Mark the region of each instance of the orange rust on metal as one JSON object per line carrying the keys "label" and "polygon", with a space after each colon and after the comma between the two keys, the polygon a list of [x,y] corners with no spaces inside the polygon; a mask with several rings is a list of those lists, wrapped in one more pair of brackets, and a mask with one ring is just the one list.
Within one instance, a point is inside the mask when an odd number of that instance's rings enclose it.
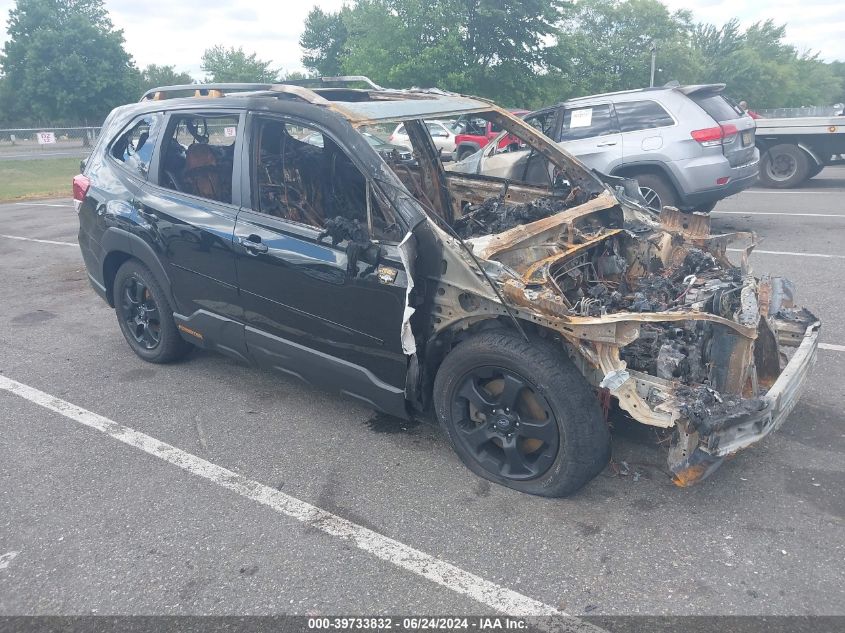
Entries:
{"label": "orange rust on metal", "polygon": [[[566,248],[563,251],[542,259],[533,263],[526,268],[524,272],[517,267],[517,271],[522,273],[524,283],[532,283],[535,274],[546,266],[550,266],[560,260],[575,256],[584,251],[616,235],[625,232],[620,229],[611,229],[585,241],[576,245],[561,244],[558,248]],[[540,281],[534,283],[541,283]]]}
{"label": "orange rust on metal", "polygon": [[678,472],[673,475],[673,483],[679,487],[688,487],[696,483],[702,479],[706,473],[707,467],[705,464],[696,464]]}
{"label": "orange rust on metal", "polygon": [[770,277],[765,274],[758,283],[758,307],[760,315],[764,318],[768,317],[772,290]]}
{"label": "orange rust on metal", "polygon": [[679,234],[688,239],[700,239],[710,237],[710,215],[697,213],[684,213],[673,207],[664,207],[660,214],[660,222],[664,229],[671,232]]}
{"label": "orange rust on metal", "polygon": [[611,194],[605,191],[597,197],[579,206],[568,209],[548,217],[526,224],[517,226],[498,234],[491,236],[483,248],[476,254],[483,259],[488,259],[501,252],[519,247],[527,240],[537,236],[544,232],[574,221],[598,210],[609,209],[617,204],[616,198]]}

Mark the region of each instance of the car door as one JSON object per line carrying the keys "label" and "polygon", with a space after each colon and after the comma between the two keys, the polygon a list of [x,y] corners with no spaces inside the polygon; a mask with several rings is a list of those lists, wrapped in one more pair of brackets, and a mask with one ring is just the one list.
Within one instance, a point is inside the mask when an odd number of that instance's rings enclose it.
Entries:
{"label": "car door", "polygon": [[177,323],[196,343],[247,360],[243,337],[242,312],[237,286],[233,237],[240,196],[240,176],[234,174],[240,152],[244,121],[239,111],[210,109],[169,112],[157,157],[153,162],[143,196],[137,202],[139,213],[144,222],[148,241],[164,264],[173,290]]}
{"label": "car door", "polygon": [[[288,118],[249,114],[249,171],[250,201],[240,209],[235,227],[237,275],[244,311],[247,348],[258,364],[353,396],[375,407],[400,415],[404,413],[404,390],[407,359],[402,350],[400,335],[406,299],[407,278],[396,241],[404,235],[402,228],[393,232],[394,241],[383,239],[379,263],[372,247],[362,250],[362,244],[339,234],[326,235],[327,221],[342,209],[351,223],[358,219],[358,228],[373,226],[372,210],[379,204],[372,183],[365,180],[352,161],[323,129],[307,128]],[[316,132],[324,136],[320,146],[298,140]]]}
{"label": "car door", "polygon": [[623,156],[625,163],[639,163],[653,161],[664,162],[671,160],[664,152],[664,138],[663,134],[665,129],[676,125],[674,118],[655,100],[639,100],[618,102],[614,104],[618,124],[622,135]]}
{"label": "car door", "polygon": [[601,103],[588,105],[565,105],[563,119],[557,139],[562,148],[577,157],[589,167],[607,174],[622,161],[622,138],[610,103]]}

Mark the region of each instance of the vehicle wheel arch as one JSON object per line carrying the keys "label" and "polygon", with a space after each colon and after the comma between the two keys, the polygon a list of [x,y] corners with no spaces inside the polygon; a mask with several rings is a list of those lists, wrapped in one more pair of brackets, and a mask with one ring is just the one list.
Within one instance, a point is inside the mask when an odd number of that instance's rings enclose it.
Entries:
{"label": "vehicle wheel arch", "polygon": [[455,149],[455,153],[456,157],[460,156],[465,153],[468,155],[474,154],[482,148],[478,143],[466,141],[463,141],[457,145]]}
{"label": "vehicle wheel arch", "polygon": [[[495,330],[518,331],[514,322],[506,316],[493,314],[465,317],[451,323],[446,327],[433,334],[426,343],[423,358],[423,370],[420,375],[420,379],[423,383],[420,393],[426,393],[426,401],[430,403],[434,379],[440,366],[449,354],[453,350],[464,341],[479,333]],[[548,339],[561,338],[559,333],[525,318],[517,316],[521,329],[530,338],[544,338]]]}
{"label": "vehicle wheel arch", "polygon": [[619,165],[610,172],[610,175],[622,177],[633,178],[640,174],[648,174],[657,175],[666,178],[674,189],[679,198],[683,197],[682,193],[676,178],[663,164],[655,162],[644,162],[640,163],[624,163]]}
{"label": "vehicle wheel arch", "polygon": [[166,294],[172,306],[176,307],[173,296],[171,282],[162,264],[151,247],[139,237],[119,229],[111,228],[104,235],[101,243],[106,255],[103,260],[102,272],[103,276],[103,284],[105,288],[109,305],[114,308],[113,288],[116,274],[121,265],[130,259],[136,259],[145,265],[151,272]]}

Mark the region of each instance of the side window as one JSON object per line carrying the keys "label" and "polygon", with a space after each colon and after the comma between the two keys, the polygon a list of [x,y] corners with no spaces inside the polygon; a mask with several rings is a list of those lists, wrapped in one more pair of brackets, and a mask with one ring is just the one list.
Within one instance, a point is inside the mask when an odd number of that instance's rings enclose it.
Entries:
{"label": "side window", "polygon": [[239,115],[190,113],[171,116],[163,144],[158,183],[163,187],[220,202],[232,203],[232,187],[235,144],[237,139]]}
{"label": "side window", "polygon": [[661,105],[653,101],[635,101],[629,102],[616,103],[615,107],[617,118],[621,132],[628,132],[674,125],[674,120]]}
{"label": "side window", "polygon": [[567,108],[564,113],[564,119],[560,141],[568,141],[595,137],[616,132],[616,128],[609,104],[600,105],[577,108]]}
{"label": "side window", "polygon": [[257,119],[251,162],[251,175],[255,197],[251,206],[256,211],[330,232],[341,224],[360,227],[373,238],[397,241],[404,235],[391,206],[369,182],[341,148],[329,137],[310,127],[272,119]]}
{"label": "side window", "polygon": [[534,115],[525,119],[526,123],[537,129],[547,136],[552,136],[556,110],[547,110]]}
{"label": "side window", "polygon": [[448,132],[443,126],[438,123],[426,123],[427,128],[430,134],[434,138],[444,138],[449,136]]}
{"label": "side window", "polygon": [[152,113],[135,119],[127,130],[122,133],[112,144],[110,152],[112,157],[121,162],[131,171],[143,177],[147,176],[163,115],[159,113]]}

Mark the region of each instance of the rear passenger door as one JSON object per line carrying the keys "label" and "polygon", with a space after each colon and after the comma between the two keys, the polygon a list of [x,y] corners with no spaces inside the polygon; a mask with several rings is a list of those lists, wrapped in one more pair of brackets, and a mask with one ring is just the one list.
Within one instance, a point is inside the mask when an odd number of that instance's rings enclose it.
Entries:
{"label": "rear passenger door", "polygon": [[652,100],[637,100],[639,101],[617,102],[615,106],[617,120],[622,133],[623,157],[626,163],[647,161],[652,159],[663,161],[662,152],[669,139],[664,139],[664,132],[676,125],[674,118],[658,103]]}
{"label": "rear passenger door", "polygon": [[576,107],[566,106],[563,113],[563,120],[558,139],[562,148],[576,156],[589,167],[604,173],[610,173],[622,160],[622,140],[611,104],[603,103]]}
{"label": "rear passenger door", "polygon": [[169,113],[160,144],[160,151],[150,170],[150,176],[144,198],[139,201],[139,213],[145,224],[148,241],[166,267],[176,301],[177,322],[192,332],[201,333],[203,345],[246,358],[243,342],[243,326],[236,322],[242,318],[237,286],[233,234],[240,198],[239,156],[244,122],[239,111],[203,110],[183,110]]}

